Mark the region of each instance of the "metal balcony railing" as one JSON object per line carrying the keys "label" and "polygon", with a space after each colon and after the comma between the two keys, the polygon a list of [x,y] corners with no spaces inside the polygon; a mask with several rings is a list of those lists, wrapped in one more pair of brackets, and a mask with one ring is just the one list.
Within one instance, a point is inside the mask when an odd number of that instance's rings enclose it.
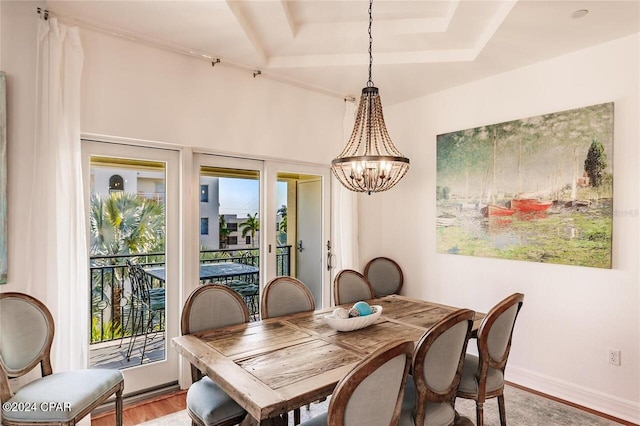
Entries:
{"label": "metal balcony railing", "polygon": [[[90,342],[93,344],[115,340],[132,336],[132,325],[130,320],[131,298],[131,287],[126,260],[139,264],[144,267],[165,265],[165,253],[147,253],[143,254],[106,256],[90,256],[91,298],[91,317]],[[218,249],[216,250],[201,250],[200,255],[200,263],[209,263],[233,261],[259,267],[259,249]],[[277,275],[291,275],[290,264],[291,246],[277,246],[276,258],[277,262]],[[154,331],[164,331],[164,320],[160,320],[157,324],[153,324]],[[164,287],[164,281],[153,279],[151,283],[153,287]],[[259,277],[255,273],[254,282],[259,282]]]}

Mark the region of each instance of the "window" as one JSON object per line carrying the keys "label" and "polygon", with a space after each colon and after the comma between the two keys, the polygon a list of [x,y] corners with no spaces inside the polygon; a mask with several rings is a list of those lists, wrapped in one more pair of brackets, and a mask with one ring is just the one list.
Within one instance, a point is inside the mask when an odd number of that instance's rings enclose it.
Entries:
{"label": "window", "polygon": [[124,181],[121,175],[112,175],[109,179],[109,192],[118,191],[124,191]]}
{"label": "window", "polygon": [[238,223],[232,222],[234,223],[227,223],[227,227],[231,232],[235,232],[238,231]]}
{"label": "window", "polygon": [[200,185],[200,202],[208,202],[209,200],[209,185]]}
{"label": "window", "polygon": [[250,245],[251,243],[251,236],[247,235],[245,238],[245,243],[246,245]]}
{"label": "window", "polygon": [[237,236],[230,236],[228,237],[227,238],[227,243],[229,246],[234,245],[238,245]]}
{"label": "window", "polygon": [[208,235],[209,233],[209,219],[207,218],[201,218],[200,221],[200,234],[203,235]]}

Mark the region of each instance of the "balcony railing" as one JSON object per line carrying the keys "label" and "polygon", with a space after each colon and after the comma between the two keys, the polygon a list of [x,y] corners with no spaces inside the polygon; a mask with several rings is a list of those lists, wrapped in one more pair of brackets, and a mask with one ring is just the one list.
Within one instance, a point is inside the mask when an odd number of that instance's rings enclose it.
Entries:
{"label": "balcony railing", "polygon": [[[132,325],[129,319],[131,304],[131,286],[126,261],[129,260],[144,267],[165,265],[165,253],[146,253],[142,254],[107,256],[91,256],[90,261],[91,291],[91,329],[90,342],[94,344],[128,337],[132,335]],[[259,249],[219,249],[217,250],[201,250],[200,255],[200,263],[206,263],[225,262],[232,261],[259,267]],[[291,246],[277,246],[276,258],[277,262],[277,276],[290,275],[290,266]],[[152,287],[164,287],[165,282],[153,278]],[[164,321],[160,321],[154,329],[159,332],[164,330]],[[259,282],[257,274],[254,282]]]}

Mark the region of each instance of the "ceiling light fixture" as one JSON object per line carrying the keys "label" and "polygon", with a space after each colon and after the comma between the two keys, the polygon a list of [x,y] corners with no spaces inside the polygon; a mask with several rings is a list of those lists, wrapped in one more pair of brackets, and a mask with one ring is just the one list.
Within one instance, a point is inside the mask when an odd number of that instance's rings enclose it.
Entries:
{"label": "ceiling light fixture", "polygon": [[367,86],[363,88],[352,134],[346,146],[340,155],[332,161],[332,171],[341,184],[352,191],[370,193],[386,191],[391,188],[405,175],[409,168],[409,159],[403,156],[396,148],[392,142],[385,126],[378,88],[374,86],[372,79],[372,8],[373,0],[369,2],[369,75]]}

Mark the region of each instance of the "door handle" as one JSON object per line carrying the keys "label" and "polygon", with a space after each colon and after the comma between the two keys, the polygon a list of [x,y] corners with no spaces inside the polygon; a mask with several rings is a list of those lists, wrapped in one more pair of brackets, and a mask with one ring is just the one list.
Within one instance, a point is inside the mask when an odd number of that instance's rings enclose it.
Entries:
{"label": "door handle", "polygon": [[297,248],[299,252],[305,251],[304,250],[304,246],[303,248],[302,240],[299,240],[299,242]]}
{"label": "door handle", "polygon": [[330,240],[328,241],[327,242],[327,270],[330,271],[334,268],[332,261],[333,260],[333,256],[331,252],[331,244]]}

